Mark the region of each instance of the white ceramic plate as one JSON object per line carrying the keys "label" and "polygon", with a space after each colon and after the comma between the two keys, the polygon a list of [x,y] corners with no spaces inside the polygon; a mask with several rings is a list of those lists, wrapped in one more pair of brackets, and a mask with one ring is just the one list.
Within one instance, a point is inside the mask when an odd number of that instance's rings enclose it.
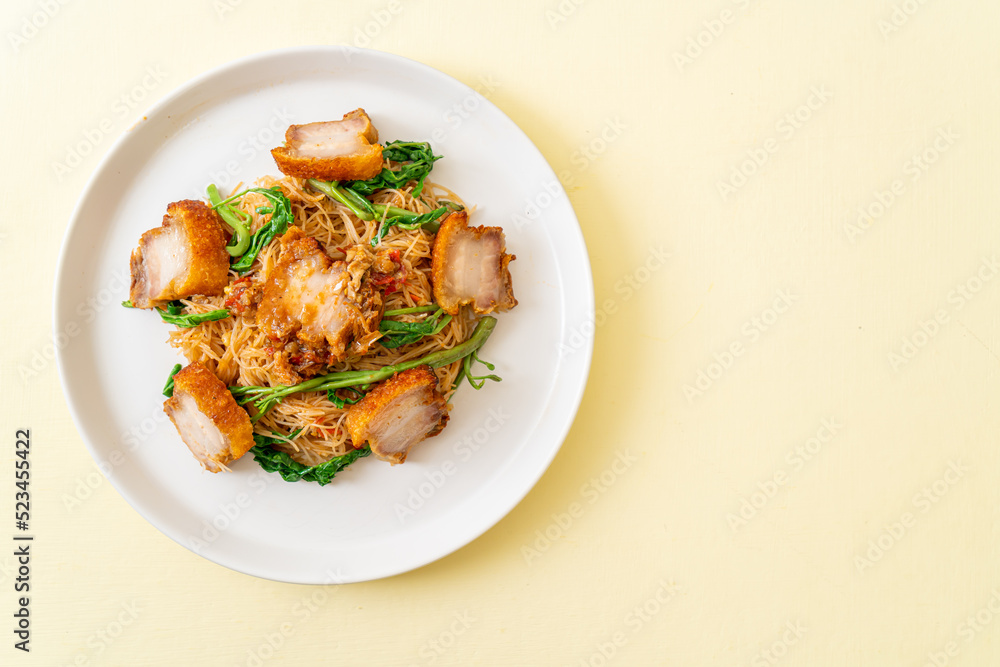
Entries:
{"label": "white ceramic plate", "polygon": [[[563,442],[583,394],[592,352],[593,288],[586,248],[575,215],[551,168],[524,133],[502,112],[464,84],[423,64],[379,52],[336,47],[312,47],[261,54],[227,65],[190,82],[147,112],[146,118],[119,139],[93,175],[76,208],[61,250],[55,297],[55,334],[68,340],[59,355],[60,376],[76,424],[102,471],[131,505],[166,535],[210,560],[248,574],[287,582],[324,583],[363,581],[401,573],[439,559],[475,539],[509,512],[540,478]],[[161,389],[171,365],[183,359],[166,342],[169,327],[152,314],[119,307],[128,294],[128,257],[143,231],[159,225],[169,201],[202,196],[209,181],[228,191],[235,183],[278,172],[268,150],[281,143],[288,124],[335,119],[356,107],[366,108],[384,139],[430,140],[443,157],[431,176],[478,207],[471,223],[503,225],[510,251],[518,256],[511,266],[519,307],[503,315],[483,351],[504,379],[477,392],[466,386],[455,395],[451,422],[441,435],[417,446],[405,464],[392,467],[371,457],[358,461],[325,488],[311,483],[287,483],[261,470],[249,454],[234,464],[232,475],[202,472],[163,413]]]}

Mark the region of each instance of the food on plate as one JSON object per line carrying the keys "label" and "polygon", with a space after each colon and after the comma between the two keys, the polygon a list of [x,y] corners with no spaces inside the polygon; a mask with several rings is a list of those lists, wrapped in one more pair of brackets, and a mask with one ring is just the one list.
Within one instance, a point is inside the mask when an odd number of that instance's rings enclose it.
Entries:
{"label": "food on plate", "polygon": [[213,473],[228,469],[226,465],[246,454],[254,444],[252,423],[246,411],[240,407],[226,386],[211,371],[195,361],[174,375],[172,395],[164,404],[164,410],[175,426],[183,441],[206,470]]}
{"label": "food on plate", "polygon": [[367,442],[376,458],[395,464],[403,463],[411,447],[427,438],[439,434],[448,421],[448,405],[438,389],[438,378],[428,366],[422,366],[404,371],[383,382],[367,393],[365,397],[348,409],[346,423],[353,442],[360,445]]}
{"label": "food on plate", "polygon": [[344,260],[333,261],[314,237],[307,236],[294,225],[280,239],[281,249],[277,263],[267,274],[260,304],[257,310],[257,324],[271,340],[285,344],[292,340],[298,341],[299,351],[308,358],[308,363],[296,369],[302,376],[314,375],[324,367],[347,358],[349,345],[353,356],[363,356],[380,336],[378,329],[383,309],[383,293],[372,284],[368,269],[375,259],[360,244],[348,249]]}
{"label": "food on plate", "polygon": [[518,305],[513,293],[508,264],[517,257],[506,253],[505,237],[500,227],[468,227],[468,213],[464,210],[451,213],[442,224],[436,236],[433,251],[432,276],[435,300],[446,313],[456,315],[461,306],[471,304],[476,313],[485,314],[497,311],[505,311]]}
{"label": "food on plate", "polygon": [[273,149],[272,154],[280,171],[287,176],[319,179],[324,181],[363,180],[375,177],[382,169],[382,146],[378,144],[378,133],[364,109],[357,109],[348,113],[339,121],[318,122],[289,126],[285,136],[285,146]]}
{"label": "food on plate", "polygon": [[179,299],[195,295],[219,296],[229,281],[229,256],[225,249],[227,240],[216,212],[202,201],[184,200],[169,204],[161,226],[144,232],[131,257],[131,274],[130,301],[135,308],[149,309]]}
{"label": "food on plate", "polygon": [[[450,400],[464,379],[477,390],[499,378],[479,355],[498,322],[491,314],[515,307],[505,238],[501,227],[469,227],[469,209],[456,193],[427,179],[438,159],[428,142],[400,141],[378,144],[378,133],[360,108],[335,121],[289,127],[285,147],[273,151],[283,177],[266,176],[224,198],[213,184],[208,187],[208,203],[188,201],[171,204],[163,227],[144,234],[133,256],[133,288],[128,306],[155,308],[164,322],[174,325],[168,340],[189,362],[167,382],[165,409],[196,459],[212,473],[224,469],[249,450],[260,466],[288,481],[330,482],[343,468],[368,455],[395,465],[414,457],[420,443],[440,433],[449,422]],[[209,237],[215,256],[207,262]],[[366,163],[376,153],[375,169]]]}

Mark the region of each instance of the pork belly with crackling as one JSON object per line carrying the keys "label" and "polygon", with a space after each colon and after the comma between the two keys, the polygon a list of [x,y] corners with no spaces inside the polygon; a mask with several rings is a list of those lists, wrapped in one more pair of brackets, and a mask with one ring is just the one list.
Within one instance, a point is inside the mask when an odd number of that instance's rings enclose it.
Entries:
{"label": "pork belly with crackling", "polygon": [[357,109],[348,113],[339,121],[317,122],[300,125],[291,125],[286,132],[285,146],[272,149],[272,155],[279,169],[286,175],[301,178],[313,178],[325,181],[356,180],[367,180],[379,174],[382,168],[382,148],[378,143],[378,133],[364,109]]}
{"label": "pork belly with crackling", "polygon": [[229,256],[225,249],[227,238],[217,214],[203,202],[192,200],[183,200],[169,204],[161,226],[144,233],[131,257],[130,301],[135,308],[153,308],[171,301],[195,295],[217,296],[222,294],[228,282]]}
{"label": "pork belly with crackling", "polygon": [[174,424],[182,439],[196,458],[206,470],[215,473],[226,468],[228,464],[241,457],[254,445],[252,425],[248,413],[238,405],[225,384],[203,365],[195,362],[182,369],[174,377],[173,396],[164,403],[164,410]]}
{"label": "pork belly with crackling", "polygon": [[299,228],[292,226],[280,239],[281,253],[277,264],[268,272],[256,316],[259,328],[273,340],[286,343],[293,342],[317,361],[312,371],[318,371],[322,366],[344,360],[348,355],[363,355],[380,336],[378,328],[384,306],[382,294],[367,281],[367,272],[375,258],[362,247],[348,248],[346,261],[333,261],[320,246],[317,240],[304,234]]}
{"label": "pork belly with crackling", "polygon": [[511,279],[508,264],[517,257],[506,253],[505,238],[501,227],[469,227],[467,211],[458,211],[449,215],[441,225],[434,241],[432,261],[432,282],[435,301],[447,314],[456,315],[462,305],[470,304],[478,315],[508,310],[517,305],[512,289]]}
{"label": "pork belly with crackling", "polygon": [[397,374],[375,387],[361,400],[349,408],[346,420],[346,425],[355,448],[361,448],[367,441],[375,457],[393,464],[403,463],[412,447],[427,438],[437,435],[446,425],[449,417],[446,401],[437,388],[438,382],[435,373],[427,366],[420,366]]}

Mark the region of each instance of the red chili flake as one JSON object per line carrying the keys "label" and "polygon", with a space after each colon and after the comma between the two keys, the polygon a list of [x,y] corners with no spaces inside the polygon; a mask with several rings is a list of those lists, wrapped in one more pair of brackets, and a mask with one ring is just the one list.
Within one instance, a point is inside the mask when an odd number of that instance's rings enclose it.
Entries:
{"label": "red chili flake", "polygon": [[340,432],[340,427],[325,427],[323,418],[317,418],[310,426],[314,431],[323,437],[328,438],[334,434]]}
{"label": "red chili flake", "polygon": [[389,252],[389,256],[392,261],[397,264],[400,264],[401,262],[400,252],[396,249],[394,249]]}
{"label": "red chili flake", "polygon": [[248,276],[244,276],[233,281],[231,285],[226,288],[227,297],[224,303],[224,306],[238,314],[242,314],[247,310],[248,304],[243,303],[246,291],[252,287],[252,279]]}

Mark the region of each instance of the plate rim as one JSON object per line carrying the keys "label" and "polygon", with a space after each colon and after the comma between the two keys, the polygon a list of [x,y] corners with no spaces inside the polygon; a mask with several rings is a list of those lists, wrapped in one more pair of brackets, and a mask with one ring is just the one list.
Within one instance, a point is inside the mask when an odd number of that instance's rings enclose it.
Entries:
{"label": "plate rim", "polygon": [[[316,70],[323,70],[322,59],[338,54],[348,60],[354,55],[383,61],[392,68],[413,68],[462,88],[468,94],[477,94],[471,87],[448,74],[417,60],[378,50],[339,45],[314,45],[276,49],[253,53],[221,64],[186,80],[144,111],[141,118],[118,136],[98,162],[78,196],[63,234],[56,264],[52,315],[53,335],[57,335],[67,323],[62,316],[66,312],[63,282],[67,280],[66,267],[70,252],[69,241],[81,223],[82,212],[113,161],[147,118],[159,115],[162,110],[205,82],[262,61],[274,59],[319,56]],[[506,496],[508,502],[497,502],[488,517],[440,548],[433,550],[433,556],[383,569],[383,574],[347,579],[341,583],[354,583],[391,577],[421,568],[455,552],[476,540],[507,516],[537,485],[561,449],[578,414],[589,378],[595,340],[593,335],[587,335],[583,347],[575,349],[580,379],[565,398],[570,410],[554,431],[556,444],[530,473],[525,486]],[[151,517],[142,502],[119,484],[115,475],[106,473],[100,464],[103,457],[81,426],[84,422],[70,393],[67,366],[69,345],[57,349],[56,359],[61,390],[79,436],[101,474],[130,506],[160,533],[196,555],[236,572],[278,582],[311,585],[332,583],[260,571],[249,563],[234,564],[195,550]],[[580,265],[586,280],[574,284],[574,289],[584,288],[584,293],[576,296],[583,303],[584,319],[575,325],[577,330],[587,323],[594,323],[595,300],[592,267],[582,228],[567,192],[563,188],[569,213],[572,217],[571,232],[582,253]],[[492,101],[481,96],[480,103],[491,107],[526,141],[553,179],[557,177],[551,165],[528,134]],[[563,321],[564,334],[575,324]],[[307,73],[306,68],[289,75]]]}

